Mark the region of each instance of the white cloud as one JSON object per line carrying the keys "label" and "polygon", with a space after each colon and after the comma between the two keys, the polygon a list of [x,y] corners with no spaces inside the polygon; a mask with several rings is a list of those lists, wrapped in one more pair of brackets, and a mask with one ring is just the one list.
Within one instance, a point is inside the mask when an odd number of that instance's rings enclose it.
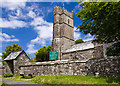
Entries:
{"label": "white cloud", "polygon": [[74,27],[74,31],[80,31],[75,29],[77,29],[77,27],[76,27]]}
{"label": "white cloud", "polygon": [[47,26],[51,25],[46,21],[42,18],[44,17],[37,17],[33,19],[35,20],[34,21],[30,23],[32,24],[31,25],[36,26],[40,25],[38,26],[42,25],[44,26],[45,25],[49,25]]}
{"label": "white cloud", "polygon": [[35,12],[31,11],[29,11],[29,13],[27,15],[32,18],[36,17],[36,16]]}
{"label": "white cloud", "polygon": [[74,39],[77,40],[75,39],[80,39],[81,37],[80,38],[81,34],[80,36],[80,31],[75,29],[77,29],[77,27],[74,27]]}
{"label": "white cloud", "polygon": [[52,30],[53,25],[52,27],[53,24],[52,23],[48,23],[51,25],[45,26],[39,26],[34,29],[38,31],[37,32],[40,38],[47,39],[48,38],[52,38],[53,33],[52,35],[53,29]]}
{"label": "white cloud", "polygon": [[34,30],[37,32],[38,36],[34,39],[33,38],[30,42],[30,44],[28,44],[28,48],[26,52],[30,54],[34,53],[38,50],[34,49],[34,48],[36,44],[38,44],[42,46],[45,46],[46,45],[48,41],[52,41],[53,31],[53,23],[48,22],[43,19],[43,17],[38,17],[34,18],[34,21],[32,22],[31,23],[32,26],[34,26]]}
{"label": "white cloud", "polygon": [[26,52],[30,54],[33,53],[37,52],[38,51],[34,49],[34,44],[30,44],[27,46],[28,48]]}
{"label": "white cloud", "polygon": [[3,28],[13,28],[14,29],[18,27],[27,27],[25,26],[28,24],[23,21],[15,20],[11,20],[9,21],[5,19],[0,18],[0,27]]}
{"label": "white cloud", "polygon": [[71,1],[69,0],[63,0],[61,1],[67,2]]}
{"label": "white cloud", "polygon": [[9,35],[5,33],[1,33],[0,31],[0,41],[5,42],[12,42],[19,41],[19,39],[16,39],[14,35],[9,36]]}
{"label": "white cloud", "polygon": [[1,33],[0,31],[0,36],[7,38],[11,38],[8,34],[4,33]]}
{"label": "white cloud", "polygon": [[[81,38],[81,34],[79,30],[75,30],[78,28],[76,27],[74,27],[74,39],[77,40],[75,39],[80,39]],[[94,40],[94,36],[92,36],[89,32],[88,34],[84,36],[83,41],[89,41]]]}
{"label": "white cloud", "polygon": [[27,0],[1,0],[0,3],[1,1],[0,7],[7,8],[11,10],[12,10],[16,9],[20,7],[20,8],[24,8]]}
{"label": "white cloud", "polygon": [[10,36],[13,38],[15,38],[15,36],[13,35]]}
{"label": "white cloud", "polygon": [[31,43],[35,44],[33,43],[39,43],[41,41],[39,37],[34,38],[36,39],[31,40]]}
{"label": "white cloud", "polygon": [[92,36],[91,38],[88,38],[82,40],[84,41],[90,41],[94,39]]}
{"label": "white cloud", "polygon": [[22,10],[18,9],[17,10],[16,16],[20,16],[21,11]]}
{"label": "white cloud", "polygon": [[89,32],[86,36],[85,35],[83,40],[85,41],[89,41],[94,40],[94,36],[92,36]]}
{"label": "white cloud", "polygon": [[80,32],[74,32],[74,37],[75,41],[76,39],[80,39]]}
{"label": "white cloud", "polygon": [[92,36],[89,32],[84,38],[88,38]]}

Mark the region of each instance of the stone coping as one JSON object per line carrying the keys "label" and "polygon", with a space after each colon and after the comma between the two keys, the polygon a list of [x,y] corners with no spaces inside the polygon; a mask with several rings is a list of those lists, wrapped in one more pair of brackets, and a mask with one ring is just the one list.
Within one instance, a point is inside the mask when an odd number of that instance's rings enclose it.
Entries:
{"label": "stone coping", "polygon": [[20,67],[31,66],[44,65],[49,65],[62,64],[73,63],[77,62],[78,63],[85,63],[89,60],[87,59],[85,60],[58,60],[54,61],[42,62],[30,63],[32,62],[27,63],[24,65],[20,65]]}
{"label": "stone coping", "polygon": [[99,58],[92,58],[89,60],[101,60],[114,59],[118,59],[119,58],[120,60],[120,56],[107,56],[109,57]]}

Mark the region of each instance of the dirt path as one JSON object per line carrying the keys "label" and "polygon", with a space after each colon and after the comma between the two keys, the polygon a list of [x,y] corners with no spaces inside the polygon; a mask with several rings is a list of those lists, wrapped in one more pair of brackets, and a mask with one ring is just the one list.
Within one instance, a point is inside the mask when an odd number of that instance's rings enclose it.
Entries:
{"label": "dirt path", "polygon": [[16,81],[8,80],[4,80],[1,82],[13,85],[24,86],[49,86],[47,85],[43,85],[37,84],[26,82]]}

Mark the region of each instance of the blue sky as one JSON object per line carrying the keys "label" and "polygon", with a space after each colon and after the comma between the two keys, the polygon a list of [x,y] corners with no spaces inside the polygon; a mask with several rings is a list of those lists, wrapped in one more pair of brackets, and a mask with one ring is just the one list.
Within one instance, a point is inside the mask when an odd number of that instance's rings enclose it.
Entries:
{"label": "blue sky", "polygon": [[74,28],[74,36],[75,40],[81,38],[85,41],[88,41],[93,39],[93,37],[89,34],[85,35],[80,32],[77,29],[76,31],[76,27],[82,23],[82,20],[79,20],[79,18],[75,16],[75,12],[76,14],[81,8],[77,2],[26,2],[25,1],[23,2],[7,2],[7,3],[2,2],[2,6],[1,4],[0,7],[2,10],[0,20],[0,42],[2,45],[0,44],[0,48],[3,50],[0,50],[0,54],[5,51],[5,48],[10,45],[18,43],[16,44],[20,45],[24,49],[26,53],[31,55],[33,57],[35,52],[37,52],[37,50],[43,46],[47,46],[47,45],[51,44],[52,40],[53,24],[53,15],[54,7],[57,6],[61,7],[62,8],[63,3],[64,3],[65,10],[66,9],[70,12],[72,12],[73,9]]}

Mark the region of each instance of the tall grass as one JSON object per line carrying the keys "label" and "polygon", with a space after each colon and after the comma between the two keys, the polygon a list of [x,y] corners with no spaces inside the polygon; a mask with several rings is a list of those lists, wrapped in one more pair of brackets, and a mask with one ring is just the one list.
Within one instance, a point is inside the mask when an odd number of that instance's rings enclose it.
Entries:
{"label": "tall grass", "polygon": [[31,82],[39,84],[120,84],[119,78],[113,78],[101,77],[87,76],[79,76],[65,75],[60,75],[56,76],[37,76],[32,79]]}
{"label": "tall grass", "polygon": [[82,86],[89,84],[88,86],[91,84],[91,85],[96,84],[95,86],[101,86],[102,83],[102,86],[104,86],[103,84],[107,85],[108,86],[115,86],[115,85],[119,86],[120,84],[120,78],[116,78],[106,77],[102,77],[88,76],[80,76],[66,75],[58,75],[56,76],[35,76],[35,77],[31,79],[25,79],[20,77],[22,76],[17,76],[13,78],[9,78],[10,80],[14,80],[21,81],[30,82],[38,84],[48,84],[57,85],[61,85],[62,83],[62,85],[66,84],[64,85],[69,84],[70,86],[72,85],[79,84],[83,84]]}

